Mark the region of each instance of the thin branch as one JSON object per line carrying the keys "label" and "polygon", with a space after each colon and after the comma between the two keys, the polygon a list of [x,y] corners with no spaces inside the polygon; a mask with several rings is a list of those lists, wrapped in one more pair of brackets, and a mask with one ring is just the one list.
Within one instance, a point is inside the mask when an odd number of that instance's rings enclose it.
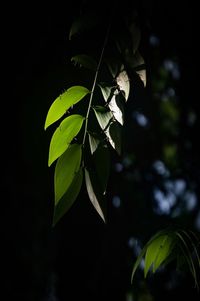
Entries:
{"label": "thin branch", "polygon": [[107,30],[103,45],[102,49],[98,63],[94,78],[93,84],[90,96],[88,107],[86,115],[85,127],[84,132],[83,141],[82,143],[84,148],[86,137],[88,125],[88,120],[91,108],[94,92],[96,85],[97,79],[99,72],[100,67],[102,62],[102,60],[104,53],[105,49],[108,39],[111,26],[111,21],[110,23]]}

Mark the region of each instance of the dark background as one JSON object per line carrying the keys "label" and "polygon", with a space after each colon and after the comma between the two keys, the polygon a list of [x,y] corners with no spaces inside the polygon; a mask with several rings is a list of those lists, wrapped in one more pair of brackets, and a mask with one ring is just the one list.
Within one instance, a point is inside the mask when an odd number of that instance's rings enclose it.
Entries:
{"label": "dark background", "polygon": [[[2,293],[5,300],[47,300],[51,301],[62,300],[128,300],[128,291],[131,295],[134,290],[130,284],[130,277],[134,256],[127,243],[132,236],[146,240],[159,228],[166,225],[171,219],[166,216],[157,216],[151,213],[152,204],[148,200],[151,188],[158,179],[154,178],[152,182],[145,181],[145,175],[154,159],[159,158],[162,141],[162,133],[157,133],[159,124],[155,122],[150,132],[140,132],[135,124],[135,141],[128,146],[135,152],[136,168],[141,180],[133,180],[133,185],[127,183],[126,178],[113,167],[108,198],[110,213],[108,224],[104,225],[90,203],[84,189],[75,204],[60,223],[53,229],[51,224],[53,205],[53,169],[47,167],[48,146],[51,133],[43,130],[44,122],[48,108],[57,95],[76,78],[76,72],[67,63],[71,54],[68,33],[72,21],[78,12],[79,1],[68,3],[55,3],[42,6],[33,2],[5,6],[3,10],[1,57],[2,75],[1,119],[2,179],[2,219],[1,254]],[[151,81],[163,59],[174,57],[179,61],[181,77],[176,85],[179,99],[180,120],[178,138],[179,155],[180,162],[178,168],[170,167],[174,176],[182,177],[193,185],[198,201],[195,210],[191,213],[182,216],[181,223],[193,228],[195,219],[199,211],[199,116],[199,62],[198,41],[199,35],[197,5],[195,1],[178,2],[174,1],[138,1],[136,5],[140,12],[143,38],[142,43],[142,50],[147,63],[150,81],[145,95],[140,102],[141,95],[133,106],[131,110],[141,110],[149,115],[153,122],[157,119],[154,109]],[[169,268],[168,273],[149,280],[143,289],[138,285],[143,293],[147,290],[154,297],[144,297],[140,300],[166,300],[170,297],[180,297],[184,300],[188,293],[191,300],[197,300],[197,293],[189,276],[178,277],[177,284],[170,290],[162,284],[170,280],[172,274]],[[116,210],[111,204],[111,200],[117,193],[122,195],[122,206]],[[188,110],[195,112],[196,122],[192,128],[185,122]],[[155,49],[149,43],[149,37],[152,33],[159,38],[159,47]],[[190,149],[183,147],[188,138],[191,144]],[[101,8],[108,4],[97,2]],[[130,5],[124,2],[119,5]]]}

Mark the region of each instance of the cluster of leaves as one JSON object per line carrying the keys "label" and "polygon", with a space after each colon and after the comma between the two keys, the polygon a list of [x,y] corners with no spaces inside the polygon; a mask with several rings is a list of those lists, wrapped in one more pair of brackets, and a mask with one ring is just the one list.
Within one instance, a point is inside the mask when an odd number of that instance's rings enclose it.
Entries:
{"label": "cluster of leaves", "polygon": [[[140,30],[133,22],[125,27],[133,41],[127,45],[121,35],[119,38],[114,37],[115,43],[115,47],[120,59],[110,59],[106,57],[105,52],[108,43],[108,39],[112,36],[112,24],[109,23],[102,46],[102,50],[97,60],[87,54],[80,54],[72,57],[71,60],[74,64],[87,69],[94,74],[94,78],[91,90],[81,85],[72,86],[59,96],[55,100],[50,107],[45,122],[45,130],[47,128],[62,118],[61,122],[54,132],[50,143],[48,165],[50,166],[57,160],[55,168],[54,181],[55,201],[53,221],[54,226],[71,206],[77,198],[82,186],[84,180],[89,198],[98,213],[105,223],[106,219],[106,190],[109,177],[110,161],[110,152],[113,148],[120,156],[122,149],[122,129],[124,122],[124,106],[129,97],[130,89],[130,79],[125,66],[128,66],[139,75],[145,84],[146,80],[144,61],[138,50],[140,38]],[[83,29],[86,31],[96,25],[96,19],[87,18],[87,15],[82,15],[74,21],[70,30],[69,38],[71,39],[82,34]],[[112,80],[108,82],[98,80],[99,70],[102,65],[106,65],[107,70]],[[84,113],[80,112],[77,104],[84,101],[87,108]]]}
{"label": "cluster of leaves", "polygon": [[154,273],[162,266],[168,265],[171,261],[176,260],[177,264],[177,269],[182,269],[187,266],[193,277],[196,287],[199,288],[200,257],[199,253],[200,245],[200,237],[194,232],[190,230],[178,229],[165,229],[160,231],[153,236],[146,244],[143,248],[134,265],[132,273],[132,281],[136,271],[144,257],[144,275],[145,279],[150,270]]}
{"label": "cluster of leaves", "polygon": [[[125,25],[122,31],[116,35],[115,26],[109,25],[102,45],[102,49],[97,59],[85,53],[76,55],[71,58],[71,62],[75,65],[85,68],[95,76],[91,85],[91,89],[81,85],[77,85],[70,87],[63,93],[57,97],[50,107],[45,122],[45,129],[61,120],[52,136],[49,149],[48,165],[50,166],[56,161],[54,177],[54,189],[55,193],[53,223],[54,226],[65,214],[73,204],[77,198],[84,182],[90,201],[104,222],[106,221],[106,191],[109,178],[110,166],[110,152],[115,151],[119,156],[122,151],[122,132],[125,119],[125,111],[126,103],[129,99],[131,89],[130,80],[131,82],[130,71],[139,77],[145,88],[146,84],[146,73],[144,60],[139,51],[140,40],[141,36],[139,28],[136,24],[134,18],[125,19]],[[192,232],[181,230],[165,230],[159,232],[149,240],[134,264],[132,275],[132,279],[145,254],[145,261],[144,276],[146,277],[151,267],[153,267],[153,272],[157,271],[161,265],[165,265],[176,258],[179,266],[186,262],[198,287],[196,266],[200,265],[198,249],[199,245],[199,238]],[[69,39],[76,38],[96,25],[99,19],[83,14],[74,21],[70,30]],[[109,39],[113,41],[115,56],[106,56],[106,49]],[[99,80],[100,68],[105,66],[108,74],[104,77],[112,80]],[[83,104],[82,109],[78,104]]]}

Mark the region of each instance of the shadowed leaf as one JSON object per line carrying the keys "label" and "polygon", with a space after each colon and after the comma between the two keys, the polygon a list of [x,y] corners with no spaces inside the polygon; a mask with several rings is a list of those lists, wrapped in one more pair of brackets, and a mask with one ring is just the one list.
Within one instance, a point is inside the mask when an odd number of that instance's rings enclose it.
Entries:
{"label": "shadowed leaf", "polygon": [[108,138],[109,142],[114,149],[116,150],[119,155],[121,154],[122,144],[122,126],[116,121],[112,121],[109,126],[105,131],[105,133]]}
{"label": "shadowed leaf", "polygon": [[80,54],[80,55],[73,56],[71,59],[71,61],[76,65],[80,65],[78,66],[83,67],[93,71],[96,71],[97,67],[97,63],[96,62],[93,58],[89,56],[84,54]]}
{"label": "shadowed leaf", "polygon": [[77,17],[73,22],[70,29],[69,36],[70,41],[72,37],[81,33],[85,31],[87,31],[95,27],[99,22],[99,17],[97,14],[91,13],[86,13]]}
{"label": "shadowed leaf", "polygon": [[108,148],[107,145],[101,144],[99,144],[96,150],[93,155],[96,174],[96,175],[98,179],[100,190],[101,193],[104,194],[106,193],[106,190],[109,177],[110,169],[110,153]]}

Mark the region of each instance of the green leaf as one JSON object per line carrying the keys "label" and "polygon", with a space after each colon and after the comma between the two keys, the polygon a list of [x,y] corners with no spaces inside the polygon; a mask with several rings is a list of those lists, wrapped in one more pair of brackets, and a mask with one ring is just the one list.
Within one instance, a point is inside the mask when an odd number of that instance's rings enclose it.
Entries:
{"label": "green leaf", "polygon": [[77,55],[72,57],[71,60],[76,66],[76,64],[82,67],[89,69],[93,71],[96,71],[97,67],[97,64],[95,60],[91,57],[87,55],[83,54],[79,55]]}
{"label": "green leaf", "polygon": [[133,278],[138,267],[144,256],[147,249],[152,242],[156,239],[162,235],[171,233],[168,231],[170,230],[165,229],[163,230],[162,230],[158,232],[153,236],[152,236],[150,240],[145,244],[136,260],[135,264],[134,262],[131,278],[131,283],[133,282]]}
{"label": "green leaf", "polygon": [[91,153],[92,154],[95,152],[98,147],[99,143],[100,145],[100,140],[98,136],[96,135],[94,134],[96,133],[88,133],[89,139],[89,141]]}
{"label": "green leaf", "polygon": [[73,138],[78,134],[82,126],[83,122],[85,118],[83,116],[76,114],[74,114],[64,119],[56,130],[53,135],[50,143],[49,154],[48,166],[49,166],[59,157],[66,151]]}
{"label": "green leaf", "polygon": [[141,262],[145,254],[146,250],[148,246],[147,244],[146,244],[141,251],[134,264],[131,276],[131,283],[133,282],[133,278],[135,274],[137,269]]}
{"label": "green leaf", "polygon": [[146,252],[145,259],[144,276],[146,277],[149,270],[151,266],[155,261],[157,257],[159,252],[160,252],[160,248],[162,248],[167,236],[166,235],[162,235],[160,236],[159,236],[151,242],[151,243],[148,247]]}
{"label": "green leaf", "polygon": [[116,81],[118,85],[120,90],[123,91],[124,95],[124,96],[127,102],[129,96],[130,90],[130,82],[127,72],[124,70],[120,72],[116,79]]}
{"label": "green leaf", "polygon": [[107,109],[107,108],[100,106],[97,106],[93,107],[93,109],[94,111],[99,124],[102,130],[105,130],[107,128],[113,117],[113,116],[112,112]]}
{"label": "green leaf", "polygon": [[108,138],[108,140],[112,147],[116,150],[119,155],[121,154],[122,144],[122,126],[116,121],[112,121],[109,126],[105,131],[105,133]]}
{"label": "green leaf", "polygon": [[83,172],[81,167],[75,175],[71,184],[63,196],[57,204],[55,205],[54,210],[53,222],[53,226],[55,226],[57,223],[63,216],[71,207],[77,198],[79,194],[82,185],[83,177]]}
{"label": "green leaf", "polygon": [[99,193],[98,184],[95,179],[95,174],[91,175],[87,169],[85,167],[85,181],[88,194],[90,200],[92,204],[104,222],[106,222],[106,216],[105,218],[106,213],[105,202],[105,196],[104,196]]}
{"label": "green leaf", "polygon": [[86,88],[82,86],[73,86],[70,88],[58,97],[52,104],[48,112],[45,123],[45,129],[52,124],[62,117],[71,106],[77,103],[87,95],[87,94],[91,92]]}
{"label": "green leaf", "polygon": [[99,186],[100,188],[100,192],[103,194],[105,194],[109,177],[110,169],[110,153],[107,145],[105,144],[100,143],[97,148],[93,155],[95,168],[95,173],[98,179]]}
{"label": "green leaf", "polygon": [[154,262],[153,268],[153,272],[155,272],[160,266],[163,262],[167,260],[168,257],[171,253],[174,246],[175,241],[174,236],[165,235],[165,238],[162,245],[158,251],[156,258]]}
{"label": "green leaf", "polygon": [[68,189],[72,182],[76,174],[80,167],[81,160],[82,154],[82,145],[74,143],[74,144],[70,145],[60,158],[58,160],[56,164],[55,171],[54,179],[55,193],[55,204],[59,203],[58,202],[62,197]]}

